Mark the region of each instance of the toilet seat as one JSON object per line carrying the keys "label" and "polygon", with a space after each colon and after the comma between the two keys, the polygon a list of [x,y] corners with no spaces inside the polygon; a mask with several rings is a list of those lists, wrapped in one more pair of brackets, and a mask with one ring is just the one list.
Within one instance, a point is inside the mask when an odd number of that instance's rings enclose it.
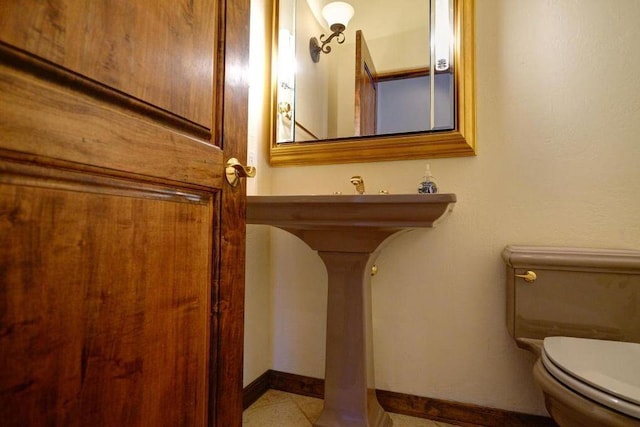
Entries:
{"label": "toilet seat", "polygon": [[542,359],[544,367],[560,382],[577,392],[601,404],[635,418],[640,419],[640,344],[590,339],[563,337],[549,337],[544,340]]}

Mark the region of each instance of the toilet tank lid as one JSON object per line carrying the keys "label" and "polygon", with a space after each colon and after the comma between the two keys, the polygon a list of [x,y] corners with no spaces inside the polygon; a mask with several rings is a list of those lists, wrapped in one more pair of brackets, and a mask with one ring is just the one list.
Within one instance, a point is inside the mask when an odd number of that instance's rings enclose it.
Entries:
{"label": "toilet tank lid", "polygon": [[542,268],[610,272],[634,274],[640,273],[640,251],[635,250],[559,247],[537,246],[526,246],[508,245],[503,251],[502,256],[505,263],[511,268]]}
{"label": "toilet tank lid", "polygon": [[640,344],[636,343],[580,338],[568,337],[546,337],[544,341],[544,351],[548,358],[559,368],[576,378],[601,390],[640,405]]}

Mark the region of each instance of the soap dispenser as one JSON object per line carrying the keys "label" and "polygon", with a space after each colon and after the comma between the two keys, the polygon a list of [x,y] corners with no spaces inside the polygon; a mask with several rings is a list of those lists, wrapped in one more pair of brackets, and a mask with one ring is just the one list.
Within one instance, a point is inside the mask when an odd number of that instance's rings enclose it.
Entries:
{"label": "soap dispenser", "polygon": [[426,194],[437,193],[438,189],[434,178],[431,173],[429,164],[427,163],[425,173],[420,182],[418,186],[418,193],[422,194]]}

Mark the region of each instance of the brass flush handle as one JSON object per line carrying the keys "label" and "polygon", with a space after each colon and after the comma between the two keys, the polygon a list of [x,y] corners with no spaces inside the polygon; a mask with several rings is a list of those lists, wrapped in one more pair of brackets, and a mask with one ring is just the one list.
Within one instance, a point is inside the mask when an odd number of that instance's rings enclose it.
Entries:
{"label": "brass flush handle", "polygon": [[532,271],[527,271],[526,274],[521,275],[517,275],[516,273],[515,277],[522,278],[527,282],[530,283],[536,281],[537,277],[536,273]]}
{"label": "brass flush handle", "polygon": [[232,187],[236,187],[238,184],[240,178],[250,178],[256,176],[256,168],[253,166],[244,166],[235,158],[230,158],[226,164],[225,175],[228,182]]}

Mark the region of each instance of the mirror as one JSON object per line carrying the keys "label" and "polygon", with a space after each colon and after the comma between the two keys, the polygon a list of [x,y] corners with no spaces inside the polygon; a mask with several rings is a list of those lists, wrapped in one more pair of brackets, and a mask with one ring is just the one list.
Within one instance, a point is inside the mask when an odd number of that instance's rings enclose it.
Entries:
{"label": "mirror", "polygon": [[347,0],[353,7],[353,18],[337,33],[322,14],[323,0],[274,0],[272,74],[272,138],[270,156],[272,165],[291,165],[340,163],[475,155],[474,30],[474,0],[402,0],[402,4],[380,0]]}

